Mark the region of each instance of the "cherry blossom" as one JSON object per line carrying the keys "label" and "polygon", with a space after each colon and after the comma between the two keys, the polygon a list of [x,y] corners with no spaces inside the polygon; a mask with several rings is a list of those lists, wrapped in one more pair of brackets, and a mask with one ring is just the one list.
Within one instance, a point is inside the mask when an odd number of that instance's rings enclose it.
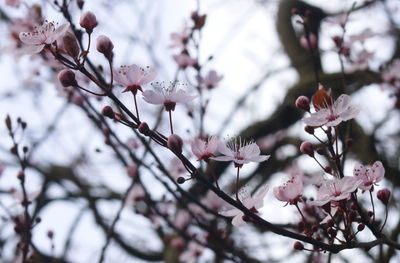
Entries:
{"label": "cherry blossom", "polygon": [[222,75],[218,75],[216,71],[211,69],[205,77],[198,76],[198,80],[202,86],[206,87],[207,89],[211,89],[216,87],[219,82],[223,79],[223,77]]}
{"label": "cherry blossom", "polygon": [[13,7],[19,7],[21,3],[20,0],[7,0],[5,1],[6,5]]}
{"label": "cherry blossom", "polygon": [[189,27],[186,27],[186,26],[181,30],[183,31],[176,33],[172,33],[170,36],[171,42],[170,48],[176,48],[185,49],[187,43],[191,33]]}
{"label": "cherry blossom", "polygon": [[120,67],[120,69],[114,71],[114,78],[117,83],[125,87],[127,87],[121,92],[126,92],[130,91],[136,94],[138,90],[143,91],[142,86],[152,81],[156,78],[157,74],[156,72],[149,72],[142,68],[134,64],[129,66],[124,65]]}
{"label": "cherry blossom", "polygon": [[[241,193],[241,202],[245,207],[253,212],[258,213],[258,209],[262,208],[264,203],[263,200],[269,189],[269,185],[264,185],[254,196],[250,196],[250,194],[246,191]],[[243,212],[237,208],[233,208],[225,211],[221,211],[220,214],[224,216],[233,217],[232,221],[232,225],[237,226],[242,226],[246,224],[247,223],[243,220],[245,216]]]}
{"label": "cherry blossom", "polygon": [[365,191],[367,190],[371,190],[374,184],[375,184],[383,179],[385,173],[385,169],[380,161],[376,161],[371,167],[366,167],[361,164],[356,164],[353,171],[354,176],[362,180],[363,183],[359,186],[359,188]]}
{"label": "cherry blossom", "polygon": [[181,254],[179,258],[180,262],[191,263],[196,263],[201,254],[203,253],[204,247],[193,241],[190,241],[186,250]]}
{"label": "cherry blossom", "polygon": [[42,26],[35,28],[35,30],[31,32],[21,32],[19,35],[20,40],[24,43],[30,46],[29,52],[35,54],[33,53],[38,53],[42,51],[45,46],[53,43],[67,32],[70,27],[69,23],[64,24],[61,26],[56,28],[56,24],[53,22],[45,22]]}
{"label": "cherry blossom", "polygon": [[304,122],[308,125],[314,127],[319,127],[325,125],[330,127],[339,125],[342,121],[346,121],[356,117],[361,109],[351,104],[351,97],[345,94],[343,94],[331,105],[326,101],[326,107],[320,109],[314,113],[311,113],[311,116],[304,118]]}
{"label": "cherry blossom", "polygon": [[182,53],[183,54],[175,55],[173,57],[174,59],[179,66],[179,67],[183,69],[189,67],[189,66],[193,66],[197,64],[197,61],[189,56],[189,55]]}
{"label": "cherry blossom", "polygon": [[301,196],[301,194],[303,190],[303,183],[302,176],[301,174],[297,174],[293,176],[285,183],[281,186],[273,188],[273,193],[278,200],[281,201],[286,202],[290,204],[296,204],[299,200]]}
{"label": "cherry blossom", "polygon": [[213,136],[212,136],[205,140],[200,139],[202,138],[196,138],[192,141],[191,146],[192,151],[194,155],[199,159],[197,160],[203,160],[207,161],[210,157],[214,156],[214,154],[218,147],[218,141],[217,137]]}
{"label": "cherry blossom", "polygon": [[309,202],[312,204],[319,206],[325,205],[329,202],[335,202],[349,199],[352,192],[353,192],[364,182],[356,177],[346,176],[340,179],[326,180],[319,189],[317,196],[317,200]]}
{"label": "cherry blossom", "polygon": [[143,92],[143,99],[147,102],[151,104],[164,104],[166,111],[174,111],[176,103],[183,103],[191,101],[198,96],[192,96],[187,94],[185,90],[181,88],[177,88],[182,85],[178,82],[172,82],[167,88],[161,83],[156,82],[152,85],[156,90],[147,90]]}
{"label": "cherry blossom", "polygon": [[262,162],[267,160],[271,155],[260,155],[261,152],[259,146],[254,142],[245,142],[240,138],[236,138],[225,143],[219,142],[218,147],[218,151],[224,156],[211,157],[211,159],[219,161],[233,161],[235,166],[236,167],[240,167],[244,164],[252,162]]}

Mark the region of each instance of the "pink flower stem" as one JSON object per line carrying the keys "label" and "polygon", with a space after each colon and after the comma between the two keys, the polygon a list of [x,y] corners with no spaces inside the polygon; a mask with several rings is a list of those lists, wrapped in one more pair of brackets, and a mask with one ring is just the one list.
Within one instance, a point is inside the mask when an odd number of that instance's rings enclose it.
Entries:
{"label": "pink flower stem", "polygon": [[304,222],[306,222],[306,218],[305,217],[301,211],[297,203],[295,204],[294,204],[301,216]]}
{"label": "pink flower stem", "polygon": [[172,118],[172,114],[171,110],[168,111],[169,115],[169,120],[170,126],[171,134],[174,134],[173,129]]}
{"label": "pink flower stem", "polygon": [[372,189],[370,189],[369,192],[371,202],[373,211],[373,222],[375,219],[375,211],[373,198],[372,193]]}
{"label": "pink flower stem", "polygon": [[137,104],[136,93],[133,93],[134,99],[135,108],[136,112],[137,119],[140,120],[140,118]]}
{"label": "pink flower stem", "polygon": [[382,232],[383,229],[386,224],[388,216],[388,207],[389,206],[385,205],[385,217],[384,222],[382,226],[379,230],[379,232]]}

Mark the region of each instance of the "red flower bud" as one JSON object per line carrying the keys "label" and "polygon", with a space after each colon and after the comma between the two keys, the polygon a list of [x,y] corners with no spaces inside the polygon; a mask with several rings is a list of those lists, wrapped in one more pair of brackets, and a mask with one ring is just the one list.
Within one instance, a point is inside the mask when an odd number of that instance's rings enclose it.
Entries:
{"label": "red flower bud", "polygon": [[311,110],[310,109],[310,100],[305,96],[299,96],[296,100],[295,104],[297,108],[307,111]]}
{"label": "red flower bud", "polygon": [[136,177],[137,173],[137,166],[135,165],[130,165],[126,167],[126,170],[129,177],[134,178]]}
{"label": "red flower bud", "polygon": [[58,74],[58,78],[60,82],[63,87],[76,86],[77,86],[77,81],[76,81],[74,72],[68,69],[62,69]]}
{"label": "red flower bud", "polygon": [[298,241],[294,243],[294,249],[297,250],[303,250],[304,249],[304,245],[300,242]]}
{"label": "red flower bud", "polygon": [[107,36],[101,35],[97,37],[97,42],[96,47],[98,51],[99,52],[103,54],[107,59],[111,60],[113,56],[113,50],[114,46],[110,39]]}
{"label": "red flower bud", "polygon": [[385,188],[380,190],[377,193],[377,197],[383,204],[387,205],[389,201],[391,194],[390,190],[389,190]]}
{"label": "red flower bud", "polygon": [[313,145],[309,142],[305,141],[307,142],[303,142],[300,146],[300,151],[301,153],[309,155],[310,157],[314,157],[314,152]]}
{"label": "red flower bud", "polygon": [[88,34],[90,34],[94,31],[93,30],[98,24],[96,17],[92,12],[88,11],[88,12],[83,13],[80,18],[80,26],[84,28]]}
{"label": "red flower bud", "polygon": [[103,115],[111,119],[114,119],[115,117],[115,115],[113,109],[109,106],[105,106],[102,110],[102,115]]}
{"label": "red flower bud", "polygon": [[78,57],[80,53],[80,49],[77,41],[75,36],[73,34],[69,33],[67,33],[63,38],[63,40],[64,48],[68,55],[69,55],[74,58]]}
{"label": "red flower bud", "polygon": [[150,134],[150,129],[147,123],[146,122],[142,122],[138,127],[138,131],[144,135],[147,136],[151,135]]}
{"label": "red flower bud", "polygon": [[177,154],[180,154],[182,151],[183,141],[178,135],[174,134],[173,134],[169,136],[167,142],[167,147],[173,152]]}

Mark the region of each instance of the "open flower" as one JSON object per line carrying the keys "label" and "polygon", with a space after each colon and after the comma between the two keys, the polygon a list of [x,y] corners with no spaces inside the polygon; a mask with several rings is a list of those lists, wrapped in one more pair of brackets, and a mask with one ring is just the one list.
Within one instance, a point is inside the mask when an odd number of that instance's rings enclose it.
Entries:
{"label": "open flower", "polygon": [[260,155],[261,152],[259,146],[254,142],[246,142],[241,140],[241,138],[236,138],[230,141],[225,144],[225,143],[220,142],[218,146],[218,150],[223,156],[212,157],[211,159],[219,161],[233,161],[235,166],[236,167],[240,167],[244,164],[251,162],[262,162],[267,160],[271,155]]}
{"label": "open flower", "polygon": [[353,192],[364,182],[356,177],[346,176],[340,179],[326,180],[323,184],[319,189],[317,196],[317,200],[309,202],[311,204],[321,206],[333,201],[335,202],[349,199],[352,192]]}
{"label": "open flower", "polygon": [[222,75],[218,75],[216,71],[214,70],[210,70],[206,76],[204,77],[199,76],[198,79],[201,85],[208,89],[211,89],[216,87],[219,82],[223,79],[223,77]]}
{"label": "open flower", "polygon": [[333,103],[334,104],[326,102],[326,107],[320,109],[314,113],[309,117],[304,118],[304,122],[309,126],[315,127],[319,127],[325,125],[330,127],[339,125],[342,121],[346,121],[356,117],[360,110],[358,107],[352,105],[350,96],[343,94]]}
{"label": "open flower", "polygon": [[361,189],[365,191],[367,190],[371,190],[374,184],[375,184],[383,179],[385,173],[385,169],[380,161],[376,161],[371,167],[366,167],[361,164],[356,164],[353,171],[354,176],[362,180],[362,184],[358,187]]}
{"label": "open flower", "polygon": [[70,26],[69,22],[61,26],[56,28],[56,24],[53,22],[45,22],[42,26],[35,28],[35,30],[31,32],[21,32],[19,35],[20,40],[24,43],[30,46],[29,53],[38,53],[42,51],[45,46],[53,43],[67,32]]}
{"label": "open flower", "polygon": [[183,54],[175,55],[174,54],[173,58],[180,68],[184,69],[188,67],[193,66],[197,64],[197,61],[189,56],[188,54],[182,53]]}
{"label": "open flower", "polygon": [[151,104],[164,104],[166,111],[174,111],[176,103],[183,103],[191,101],[198,96],[193,96],[187,95],[186,90],[177,87],[181,85],[179,82],[173,82],[166,88],[163,83],[156,82],[152,85],[156,90],[147,90],[143,92],[143,99],[147,102]]}
{"label": "open flower", "polygon": [[281,186],[273,188],[273,192],[276,198],[280,201],[286,202],[290,204],[296,204],[300,200],[301,194],[303,190],[303,183],[302,176],[301,174],[297,174],[293,176],[285,183]]}
{"label": "open flower", "polygon": [[126,92],[130,91],[136,94],[138,90],[142,91],[142,85],[146,84],[152,81],[156,78],[157,72],[149,72],[142,68],[134,64],[129,66],[124,65],[120,67],[120,69],[114,71],[114,78],[117,83],[125,87],[127,87],[121,92]]}
{"label": "open flower", "polygon": [[214,154],[218,147],[218,141],[217,137],[213,136],[212,136],[207,139],[208,140],[203,140],[200,138],[196,138],[192,141],[191,146],[192,151],[194,155],[199,159],[197,160],[203,160],[208,161],[210,157],[214,156]]}
{"label": "open flower", "polygon": [[187,43],[189,39],[191,31],[190,32],[190,28],[185,26],[182,30],[182,31],[176,33],[172,33],[170,36],[171,42],[170,48],[176,48],[185,49]]}
{"label": "open flower", "polygon": [[[250,196],[250,195],[247,191],[243,193],[242,192],[241,202],[245,207],[253,212],[258,213],[258,209],[260,209],[263,205],[264,204],[263,200],[269,189],[269,185],[264,185],[254,196]],[[242,226],[246,224],[247,223],[243,220],[245,216],[243,212],[237,208],[233,208],[225,211],[221,211],[220,214],[224,216],[233,217],[232,221],[232,225],[237,226]]]}

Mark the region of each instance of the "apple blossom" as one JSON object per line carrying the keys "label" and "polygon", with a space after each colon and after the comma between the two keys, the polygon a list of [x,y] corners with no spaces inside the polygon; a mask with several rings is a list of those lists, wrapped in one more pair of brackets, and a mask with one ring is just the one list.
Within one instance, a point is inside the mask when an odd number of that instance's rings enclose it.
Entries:
{"label": "apple blossom", "polygon": [[380,161],[376,161],[371,167],[366,167],[361,164],[356,164],[353,171],[354,176],[362,180],[363,183],[358,187],[364,191],[372,189],[373,185],[382,180],[384,176],[385,172],[385,170],[381,162]]}
{"label": "apple blossom", "polygon": [[[263,200],[269,189],[269,185],[264,185],[254,196],[250,196],[250,194],[246,191],[242,194],[241,199],[241,203],[248,209],[256,213],[258,213],[258,209],[260,209],[263,205],[264,204]],[[243,218],[245,216],[243,212],[237,208],[233,208],[225,211],[221,211],[220,214],[224,216],[233,217],[232,221],[232,225],[237,226],[242,226],[246,224]]]}
{"label": "apple blossom", "polygon": [[136,94],[138,90],[143,91],[142,86],[152,81],[156,78],[157,74],[156,72],[149,72],[142,68],[134,64],[129,66],[124,65],[120,67],[120,69],[114,71],[114,78],[117,83],[122,86],[127,87],[121,92],[126,92],[130,91]]}
{"label": "apple blossom", "polygon": [[70,27],[70,23],[66,23],[61,26],[56,28],[56,24],[53,22],[46,22],[41,26],[36,28],[31,32],[21,32],[19,35],[20,40],[25,44],[30,46],[29,52],[33,54],[41,52],[45,46],[53,43],[67,32]]}
{"label": "apple blossom", "polygon": [[219,142],[218,146],[218,150],[223,156],[212,157],[211,159],[219,161],[233,161],[235,166],[236,167],[240,167],[244,164],[251,162],[262,162],[267,160],[271,155],[260,155],[261,152],[259,146],[254,142],[246,142],[241,140],[241,138],[236,138],[225,143]]}
{"label": "apple blossom", "polygon": [[301,196],[301,194],[303,190],[303,183],[302,176],[301,174],[297,174],[293,176],[285,183],[281,186],[273,188],[273,193],[278,200],[281,201],[286,202],[290,204],[296,204],[299,200]]}
{"label": "apple blossom", "polygon": [[199,159],[197,160],[203,160],[208,161],[210,157],[214,156],[214,154],[218,147],[218,140],[216,136],[212,136],[205,140],[200,139],[202,138],[196,138],[192,141],[191,146],[192,151],[194,155]]}
{"label": "apple blossom", "polygon": [[330,127],[339,125],[342,121],[346,121],[355,118],[358,114],[360,110],[358,107],[352,105],[350,96],[346,95],[347,94],[342,94],[332,105],[328,105],[324,108],[320,109],[314,113],[311,113],[311,116],[303,119],[305,123],[309,126],[315,127],[319,127],[325,125]]}

